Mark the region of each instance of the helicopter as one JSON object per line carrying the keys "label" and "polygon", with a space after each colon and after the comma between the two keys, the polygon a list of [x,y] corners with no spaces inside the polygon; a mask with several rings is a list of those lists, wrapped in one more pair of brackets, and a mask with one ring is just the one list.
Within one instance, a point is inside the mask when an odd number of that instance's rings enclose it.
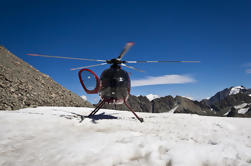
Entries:
{"label": "helicopter", "polygon": [[[141,123],[144,121],[143,118],[139,117],[127,102],[130,95],[131,85],[131,81],[129,75],[127,71],[123,70],[121,66],[129,68],[140,72],[144,72],[144,71],[128,65],[126,64],[139,63],[166,63],[164,62],[171,63],[175,62],[182,63],[197,63],[200,61],[168,61],[170,60],[164,61],[126,61],[122,59],[128,51],[134,44],[134,42],[127,42],[124,48],[118,57],[108,60],[102,60],[92,59],[78,58],[68,57],[54,56],[35,54],[26,54],[32,56],[37,56],[51,58],[56,58],[69,59],[89,61],[102,62],[103,63],[88,66],[84,66],[76,68],[72,68],[71,70],[79,70],[78,75],[81,84],[84,90],[88,94],[99,94],[100,98],[101,98],[95,109],[86,117],[91,117],[95,115],[102,107],[105,103],[112,104],[125,104],[127,107]],[[93,67],[100,66],[110,64],[110,68],[104,70],[99,78],[93,71],[87,68]]]}

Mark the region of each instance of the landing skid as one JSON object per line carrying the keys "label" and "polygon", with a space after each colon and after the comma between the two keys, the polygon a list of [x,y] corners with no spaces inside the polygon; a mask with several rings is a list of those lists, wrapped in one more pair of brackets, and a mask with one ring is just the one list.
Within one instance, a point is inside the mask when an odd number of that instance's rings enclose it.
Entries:
{"label": "landing skid", "polygon": [[[107,103],[111,102],[113,100],[102,100],[102,101],[98,103],[97,107],[87,116],[90,117],[96,114],[99,110],[100,109],[101,109],[104,104]],[[134,115],[141,123],[144,121],[142,117],[141,119],[133,110],[127,103],[125,99],[124,98],[124,103],[127,107]]]}

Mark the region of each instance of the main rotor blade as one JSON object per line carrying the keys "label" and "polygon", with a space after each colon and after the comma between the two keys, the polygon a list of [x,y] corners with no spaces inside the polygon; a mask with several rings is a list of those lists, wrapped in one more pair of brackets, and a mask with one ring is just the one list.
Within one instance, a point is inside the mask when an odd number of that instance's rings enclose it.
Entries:
{"label": "main rotor blade", "polygon": [[141,72],[145,72],[145,71],[138,69],[132,66],[128,66],[128,65],[122,63],[121,65],[128,68]]}
{"label": "main rotor blade", "polygon": [[84,68],[88,68],[98,66],[106,65],[108,63],[103,63],[94,65],[86,66],[76,68],[72,68],[69,70],[73,70],[71,71],[76,70]]}
{"label": "main rotor blade", "polygon": [[120,55],[118,58],[117,56],[117,60],[121,60],[126,53],[134,44],[134,42],[130,42],[126,43],[126,44],[124,48],[120,54]]}
{"label": "main rotor blade", "polygon": [[175,62],[182,63],[200,63],[200,61],[126,61],[123,63],[167,63],[165,62],[170,63],[170,62],[173,63],[177,63]]}
{"label": "main rotor blade", "polygon": [[106,62],[106,60],[100,60],[92,59],[78,58],[68,57],[54,56],[45,55],[35,54],[27,54],[25,55],[34,56],[44,57],[51,58],[56,58],[65,59],[80,60],[91,61]]}

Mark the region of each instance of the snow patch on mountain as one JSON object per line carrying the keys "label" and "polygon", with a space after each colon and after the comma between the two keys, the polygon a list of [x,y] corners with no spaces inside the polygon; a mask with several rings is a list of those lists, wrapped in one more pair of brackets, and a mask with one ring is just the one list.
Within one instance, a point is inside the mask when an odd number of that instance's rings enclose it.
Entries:
{"label": "snow patch on mountain", "polygon": [[168,113],[174,113],[179,106],[178,105],[176,106],[169,111]]}
{"label": "snow patch on mountain", "polygon": [[[237,109],[239,114],[246,114],[248,111],[249,109],[249,105],[251,104],[244,103],[242,104],[241,104],[233,107],[236,109]],[[246,108],[245,109],[245,107],[246,107]]]}
{"label": "snow patch on mountain", "polygon": [[249,108],[242,108],[238,110],[238,113],[241,114],[246,114],[248,112]]}
{"label": "snow patch on mountain", "polygon": [[241,104],[233,107],[236,109],[240,109],[245,107],[249,104],[245,103],[242,103],[244,104]]}
{"label": "snow patch on mountain", "polygon": [[160,97],[160,96],[152,94],[149,94],[145,96],[150,100],[148,101],[151,101],[155,99]]}
{"label": "snow patch on mountain", "polygon": [[247,166],[251,164],[251,124],[251,119],[201,116],[190,114],[179,114],[161,113],[157,114],[145,113],[138,113],[139,116],[144,118],[144,123],[141,123],[136,120],[131,112],[110,110],[101,109],[92,119],[83,117],[88,115],[93,109],[92,108],[60,107],[40,107],[36,108],[31,108],[14,111],[0,111],[0,165],[6,165],[17,166],[21,165],[30,166],[38,166],[47,165],[60,166],[64,165],[71,166],[79,166],[83,165],[90,166],[110,165],[119,166],[134,166],[138,165],[151,166],[173,165],[176,166],[200,166],[204,165],[213,166],[231,165],[240,166]]}
{"label": "snow patch on mountain", "polygon": [[241,86],[236,86],[232,88],[231,89],[229,93],[229,95],[234,95],[240,93],[241,88],[242,89],[245,89],[245,87]]}
{"label": "snow patch on mountain", "polygon": [[231,111],[232,110],[228,110],[224,115],[224,116],[228,116]]}

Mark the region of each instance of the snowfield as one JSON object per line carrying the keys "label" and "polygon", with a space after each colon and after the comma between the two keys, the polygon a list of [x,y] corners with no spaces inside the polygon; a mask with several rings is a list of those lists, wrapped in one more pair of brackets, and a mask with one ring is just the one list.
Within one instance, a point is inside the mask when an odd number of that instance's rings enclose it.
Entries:
{"label": "snowfield", "polygon": [[82,117],[89,114],[93,109],[89,108],[59,107],[39,107],[37,108],[31,108],[14,111],[0,111],[0,165],[5,166],[108,166],[185,166],[246,166],[251,165],[251,119],[245,118],[210,117],[187,114],[180,114],[164,113],[158,114],[142,113],[138,113],[139,116],[143,117],[145,122],[141,123],[135,119],[132,112],[108,110],[102,109],[91,119]]}

